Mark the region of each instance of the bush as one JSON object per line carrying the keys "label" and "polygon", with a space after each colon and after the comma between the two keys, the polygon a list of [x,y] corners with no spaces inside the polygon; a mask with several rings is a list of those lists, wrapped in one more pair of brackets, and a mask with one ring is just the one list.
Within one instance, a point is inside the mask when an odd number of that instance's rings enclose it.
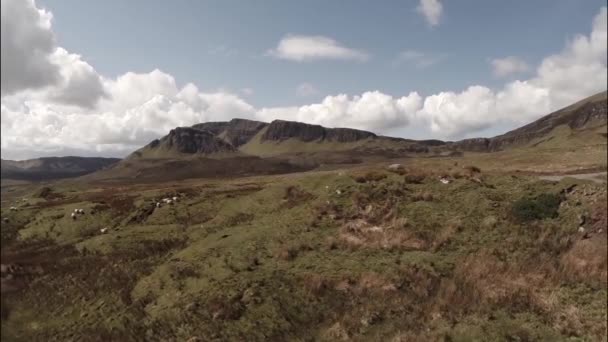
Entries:
{"label": "bush", "polygon": [[405,175],[404,179],[406,184],[421,184],[425,179],[426,178],[424,174],[420,173],[411,173],[406,175]]}
{"label": "bush", "polygon": [[472,165],[470,166],[465,167],[465,170],[467,170],[473,173],[480,173],[481,171],[481,169],[475,166]]}
{"label": "bush", "polygon": [[373,181],[376,182],[384,179],[388,176],[384,173],[383,173],[376,171],[370,171],[362,175],[356,175],[352,176],[355,181],[359,183],[365,183]]}
{"label": "bush", "polygon": [[534,198],[523,198],[518,200],[513,204],[512,211],[515,218],[520,221],[524,221],[541,220],[547,218],[555,218],[558,214],[558,209],[562,199],[558,195],[549,193],[544,193]]}

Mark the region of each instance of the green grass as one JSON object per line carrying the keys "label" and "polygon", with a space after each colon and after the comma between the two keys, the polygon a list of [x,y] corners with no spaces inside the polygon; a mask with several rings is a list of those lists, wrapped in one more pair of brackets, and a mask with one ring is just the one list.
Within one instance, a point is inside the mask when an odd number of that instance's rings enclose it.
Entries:
{"label": "green grass", "polygon": [[[205,181],[112,190],[107,209],[72,221],[68,214],[76,207],[88,211],[95,205],[91,198],[105,192],[59,187],[72,202],[44,202],[17,212],[2,211],[16,223],[1,229],[19,232],[2,254],[14,259],[31,249],[44,260],[41,274],[34,276],[28,288],[2,299],[10,314],[2,322],[2,337],[13,340],[89,339],[96,335],[105,340],[135,340],[139,339],[186,340],[194,335],[214,340],[291,340],[295,341],[330,340],[345,334],[355,341],[403,339],[416,340],[567,340],[571,335],[586,341],[605,338],[606,283],[570,280],[561,274],[560,260],[577,240],[578,214],[587,213],[606,191],[606,186],[568,179],[555,184],[528,177],[484,172],[482,184],[462,177],[445,186],[435,177],[449,166],[420,170],[429,174],[419,185],[405,182],[405,176],[376,170],[387,175],[359,184],[349,172],[338,171],[244,179],[227,182]],[[374,244],[350,245],[342,239],[344,223],[358,219],[371,220],[384,231],[423,241],[423,247],[415,249],[394,245],[384,248]],[[557,213],[533,222],[522,222],[512,217],[512,204],[522,198],[536,198],[543,193],[557,193],[573,184],[594,196],[568,195]],[[177,204],[146,211],[154,201],[179,191],[184,188]],[[399,228],[380,210],[387,205],[395,217],[408,222]],[[359,200],[371,203],[370,213],[356,206]],[[132,208],[124,201],[111,202],[112,198],[132,198]],[[45,239],[44,248],[34,247],[33,239]],[[104,225],[112,228],[106,235],[98,232]],[[421,192],[432,195],[423,200]]]}

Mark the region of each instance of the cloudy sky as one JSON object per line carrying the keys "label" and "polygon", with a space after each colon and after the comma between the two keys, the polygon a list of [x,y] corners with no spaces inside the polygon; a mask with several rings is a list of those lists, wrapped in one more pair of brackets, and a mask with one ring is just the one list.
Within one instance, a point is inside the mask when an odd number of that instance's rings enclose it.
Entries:
{"label": "cloudy sky", "polygon": [[123,156],[176,127],[239,117],[270,121],[274,119],[294,120],[334,127],[352,127],[400,137],[454,139],[498,134],[607,88],[606,0],[558,0],[512,1],[444,0],[323,1],[269,0],[262,2],[235,0],[175,1],[129,1],[1,0],[1,158],[20,159],[54,155]]}

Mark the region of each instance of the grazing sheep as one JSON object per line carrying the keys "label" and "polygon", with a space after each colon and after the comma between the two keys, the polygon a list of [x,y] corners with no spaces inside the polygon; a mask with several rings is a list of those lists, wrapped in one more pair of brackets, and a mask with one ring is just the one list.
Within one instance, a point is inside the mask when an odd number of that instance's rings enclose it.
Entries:
{"label": "grazing sheep", "polygon": [[83,209],[79,209],[78,212],[80,214],[85,214],[84,210]]}
{"label": "grazing sheep", "polygon": [[161,203],[159,202],[156,203],[156,208],[160,208],[161,207]]}
{"label": "grazing sheep", "polygon": [[585,232],[585,228],[583,227],[579,227],[578,230],[579,233],[584,233]]}
{"label": "grazing sheep", "polygon": [[440,181],[441,183],[445,184],[449,184],[451,182],[448,178],[442,177],[441,176]]}
{"label": "grazing sheep", "polygon": [[179,198],[174,196],[172,199],[173,201],[177,201],[178,199]]}
{"label": "grazing sheep", "polygon": [[15,207],[10,207],[11,212],[12,211],[16,211],[18,209]]}
{"label": "grazing sheep", "polygon": [[109,228],[107,227],[103,227],[105,228],[101,228],[100,231],[102,234],[106,234],[104,233],[108,232]]}
{"label": "grazing sheep", "polygon": [[76,213],[72,213],[71,216],[71,217],[74,221],[77,217]]}
{"label": "grazing sheep", "polygon": [[341,193],[341,190],[337,189],[339,190],[336,190],[336,194],[339,195],[341,195],[342,191]]}

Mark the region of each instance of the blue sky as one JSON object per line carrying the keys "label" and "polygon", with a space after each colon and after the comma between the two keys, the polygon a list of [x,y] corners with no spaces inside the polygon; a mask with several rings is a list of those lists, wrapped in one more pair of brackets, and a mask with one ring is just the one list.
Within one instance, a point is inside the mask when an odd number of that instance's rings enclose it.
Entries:
{"label": "blue sky", "polygon": [[[255,106],[302,105],[330,94],[356,94],[372,89],[398,96],[413,91],[428,95],[445,90],[458,90],[473,84],[500,86],[505,81],[493,77],[488,59],[516,55],[535,66],[544,57],[561,49],[568,38],[576,33],[588,31],[590,20],[607,1],[589,0],[483,1],[475,0],[445,1],[440,25],[430,28],[424,17],[416,11],[417,1],[286,1],[278,0],[261,2],[237,0],[190,1],[87,1],[43,0],[40,5],[51,10],[54,16],[53,26],[60,45],[81,55],[103,75],[117,76],[128,71],[146,72],[158,68],[173,75],[180,84],[192,82],[204,90],[253,88],[254,94],[247,100]],[[290,34],[329,36],[347,46],[368,51],[372,57],[365,63],[333,61],[321,61],[313,63],[296,63],[268,58],[263,55],[284,36]],[[431,67],[420,69],[412,65],[393,66],[399,53],[406,50],[417,50],[439,58],[439,62]],[[315,95],[304,99],[295,95],[297,86],[305,81],[312,84],[320,91]]]}
{"label": "blue sky", "polygon": [[19,159],[50,155],[88,155],[123,156],[175,127],[239,117],[267,121],[281,119],[370,130],[382,134],[419,139],[435,138],[452,140],[500,134],[607,88],[606,1],[588,0],[483,1],[479,0],[351,1],[269,1],[220,0],[146,1],[2,0],[2,157]]}

